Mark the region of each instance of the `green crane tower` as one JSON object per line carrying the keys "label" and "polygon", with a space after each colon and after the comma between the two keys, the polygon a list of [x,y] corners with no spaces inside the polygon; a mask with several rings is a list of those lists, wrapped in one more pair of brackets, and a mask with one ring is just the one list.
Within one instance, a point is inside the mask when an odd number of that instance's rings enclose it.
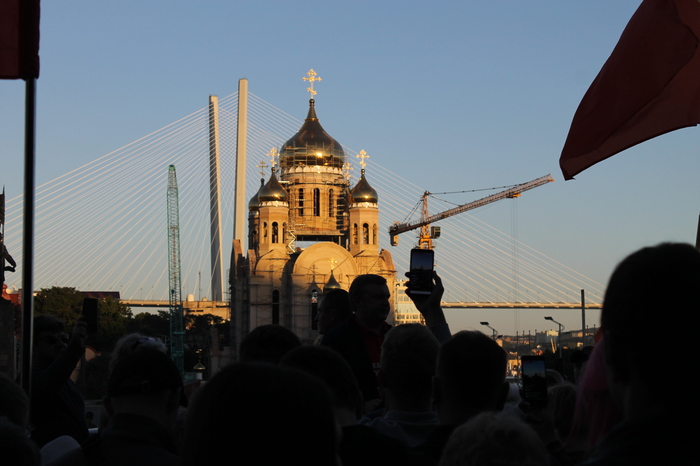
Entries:
{"label": "green crane tower", "polygon": [[184,375],[184,336],[183,313],[181,294],[180,242],[179,237],[179,211],[178,188],[175,166],[170,164],[168,176],[167,199],[168,243],[169,293],[170,335],[170,349],[171,357],[176,364],[181,374]]}

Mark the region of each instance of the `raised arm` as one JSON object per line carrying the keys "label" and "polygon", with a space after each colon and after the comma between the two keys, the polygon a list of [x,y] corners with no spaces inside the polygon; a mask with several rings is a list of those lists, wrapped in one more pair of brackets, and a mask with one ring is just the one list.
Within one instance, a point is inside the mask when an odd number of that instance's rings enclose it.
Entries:
{"label": "raised arm", "polygon": [[410,284],[407,284],[406,293],[423,316],[426,322],[426,326],[431,330],[438,340],[442,343],[451,337],[449,326],[447,323],[441,304],[444,289],[441,278],[433,270],[433,279],[434,283],[432,291],[430,295],[410,294]]}

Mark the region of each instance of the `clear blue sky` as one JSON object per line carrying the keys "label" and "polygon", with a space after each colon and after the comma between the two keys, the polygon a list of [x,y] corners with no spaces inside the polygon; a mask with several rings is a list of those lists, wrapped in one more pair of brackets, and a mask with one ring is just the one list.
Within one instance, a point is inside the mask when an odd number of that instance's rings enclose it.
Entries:
{"label": "clear blue sky", "polygon": [[[666,240],[694,242],[700,209],[700,128],[684,129],[637,146],[583,172],[575,181],[564,182],[558,167],[558,158],[578,103],[617,41],[640,0],[534,1],[257,1],[136,1],[104,2],[68,0],[63,2],[43,1],[41,31],[41,76],[38,82],[37,180],[41,183],[125,145],[205,106],[209,94],[225,96],[235,92],[238,78],[248,78],[251,92],[296,117],[304,117],[308,95],[301,77],[312,67],[322,76],[317,98],[325,129],[343,144],[369,151],[375,161],[433,193],[516,184],[552,172],[557,182],[527,194],[527,201],[519,204],[519,240],[604,284],[617,261],[638,248]],[[0,180],[12,198],[21,192],[23,82],[5,81],[0,82]]]}

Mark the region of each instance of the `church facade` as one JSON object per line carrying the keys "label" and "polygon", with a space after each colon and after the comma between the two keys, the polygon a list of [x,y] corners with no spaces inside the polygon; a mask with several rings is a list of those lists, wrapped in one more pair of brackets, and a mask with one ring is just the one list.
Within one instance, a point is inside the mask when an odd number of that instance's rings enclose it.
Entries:
{"label": "church facade", "polygon": [[[379,196],[366,179],[364,150],[360,154],[362,172],[358,183],[352,187],[347,174],[349,163],[341,145],[324,131],[316,114],[315,101],[311,98],[307,117],[299,131],[281,147],[268,180],[261,179],[261,187],[249,203],[248,228],[248,251],[242,251],[240,239],[234,240],[230,272],[233,336],[238,343],[250,331],[259,325],[278,324],[291,329],[305,343],[313,342],[318,336],[316,322],[317,304],[324,291],[334,288],[349,289],[350,284],[357,275],[372,273],[385,277],[392,294],[396,291],[396,274],[391,254],[379,246]],[[389,320],[393,321],[394,312],[393,305]]]}

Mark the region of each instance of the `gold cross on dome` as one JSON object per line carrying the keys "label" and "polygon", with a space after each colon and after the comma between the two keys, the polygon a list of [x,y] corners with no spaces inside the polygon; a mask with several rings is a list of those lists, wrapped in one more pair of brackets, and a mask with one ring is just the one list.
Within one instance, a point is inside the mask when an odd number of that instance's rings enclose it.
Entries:
{"label": "gold cross on dome", "polygon": [[270,149],[270,150],[266,155],[270,156],[270,160],[272,169],[274,170],[277,164],[277,158],[279,154],[275,149],[274,147]]}
{"label": "gold cross on dome", "polygon": [[338,261],[333,258],[332,258],[329,260],[330,264],[330,268],[332,272],[335,268]]}
{"label": "gold cross on dome", "polygon": [[314,89],[314,82],[317,81],[321,81],[322,79],[321,77],[317,77],[317,74],[312,68],[307,74],[308,77],[303,77],[303,80],[311,82],[310,83],[310,87],[306,89],[308,90],[306,91],[310,92],[310,97],[312,100],[317,93]]}
{"label": "gold cross on dome", "polygon": [[259,169],[260,167],[260,172],[261,176],[265,177],[265,173],[264,168],[268,167],[264,160],[261,160],[258,165],[256,165]]}
{"label": "gold cross on dome", "polygon": [[365,170],[366,164],[365,159],[371,157],[363,150],[361,150],[359,154],[356,155],[356,157],[360,159],[360,164],[363,170],[364,168]]}

